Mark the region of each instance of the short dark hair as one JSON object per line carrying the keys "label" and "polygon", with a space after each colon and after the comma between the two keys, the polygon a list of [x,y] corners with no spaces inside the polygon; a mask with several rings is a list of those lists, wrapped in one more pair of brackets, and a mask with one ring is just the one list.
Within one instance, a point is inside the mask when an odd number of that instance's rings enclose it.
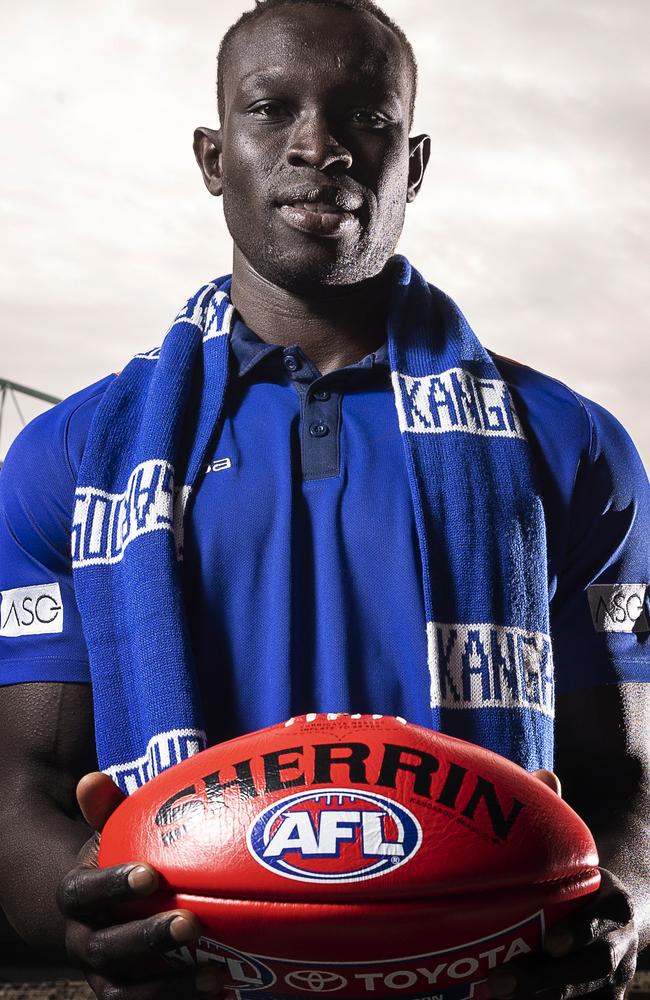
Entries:
{"label": "short dark hair", "polygon": [[313,4],[320,7],[328,7],[354,11],[365,11],[392,31],[399,41],[406,59],[411,79],[411,93],[408,122],[412,125],[418,76],[417,63],[413,49],[403,30],[372,0],[256,0],[256,6],[252,9],[244,12],[236,22],[232,24],[223,37],[220,43],[217,60],[217,102],[220,122],[223,123],[225,114],[224,66],[232,38],[242,26],[258,18],[270,10],[280,7],[300,4],[305,5]]}

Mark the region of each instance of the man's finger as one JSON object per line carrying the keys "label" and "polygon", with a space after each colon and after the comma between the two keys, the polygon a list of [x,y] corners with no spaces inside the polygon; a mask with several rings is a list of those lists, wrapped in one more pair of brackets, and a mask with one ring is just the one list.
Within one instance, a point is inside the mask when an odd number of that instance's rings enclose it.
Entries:
{"label": "man's finger", "polygon": [[77,799],[84,818],[91,828],[100,833],[107,820],[117,807],[124,800],[125,795],[109,776],[101,772],[92,772],[82,777],[77,786]]}
{"label": "man's finger", "polygon": [[59,907],[64,915],[70,917],[95,916],[108,910],[113,904],[148,895],[157,888],[159,881],[157,872],[147,864],[133,863],[115,866],[104,869],[95,869],[79,865],[74,868],[62,879],[57,891],[57,900]]}
{"label": "man's finger", "polygon": [[181,946],[195,943],[201,935],[201,925],[197,917],[188,910],[179,910],[96,930],[81,943],[80,954],[76,956],[84,965],[101,974],[116,978],[123,974],[142,980],[160,972],[161,956]]}
{"label": "man's finger", "polygon": [[560,921],[546,933],[544,943],[545,951],[553,957],[561,957],[573,950],[585,947],[596,939],[619,927],[623,927],[631,923],[634,915],[631,901],[621,884],[608,870],[601,869],[601,885],[597,892],[567,917]]}
{"label": "man's finger", "polygon": [[563,997],[578,996],[604,987],[608,982],[612,983],[620,963],[627,955],[630,942],[626,929],[621,929],[585,948],[574,952],[562,958],[536,957],[520,963],[513,963],[491,973],[488,980],[491,994],[496,997],[528,997],[547,990],[563,990]]}
{"label": "man's finger", "polygon": [[531,772],[533,776],[546,785],[560,797],[561,797],[562,793],[560,778],[553,772],[547,769],[539,769]]}

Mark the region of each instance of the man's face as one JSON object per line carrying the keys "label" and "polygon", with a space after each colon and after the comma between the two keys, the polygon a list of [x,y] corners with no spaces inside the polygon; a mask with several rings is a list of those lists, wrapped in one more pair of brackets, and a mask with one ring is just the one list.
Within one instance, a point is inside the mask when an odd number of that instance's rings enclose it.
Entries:
{"label": "man's face", "polygon": [[277,285],[298,292],[352,284],[378,274],[394,251],[402,229],[409,185],[409,109],[411,81],[402,48],[393,33],[369,14],[300,4],[274,10],[242,27],[235,36],[224,69],[225,116],[222,125],[222,177],[225,219],[234,242],[258,274]]}

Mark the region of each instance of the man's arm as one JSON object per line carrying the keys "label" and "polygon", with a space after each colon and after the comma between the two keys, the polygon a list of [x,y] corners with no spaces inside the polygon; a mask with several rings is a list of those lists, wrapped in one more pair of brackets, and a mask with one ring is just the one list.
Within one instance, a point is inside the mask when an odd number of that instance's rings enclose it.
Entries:
{"label": "man's arm", "polygon": [[539,993],[543,999],[592,995],[600,1000],[621,1000],[634,970],[637,946],[648,943],[650,918],[650,742],[647,735],[650,722],[650,685],[629,683],[578,691],[560,696],[556,709],[556,770],[562,782],[563,796],[588,824],[597,843],[602,869],[601,889],[546,935],[546,955],[518,960],[490,974],[491,994],[500,997],[527,997]]}
{"label": "man's arm", "polygon": [[[224,978],[215,969],[176,972],[162,963],[161,956],[181,944],[197,942],[201,927],[196,917],[187,911],[176,911],[121,924],[111,920],[111,905],[156,890],[158,875],[148,866],[135,862],[101,870],[96,867],[97,832],[124,795],[105,774],[90,774],[79,784],[79,805],[75,793],[79,778],[95,766],[91,688],[85,684],[31,683],[0,688],[0,792],[3,798],[3,849],[0,862],[0,901],[18,932],[38,949],[68,961],[82,969],[98,997],[126,1000],[190,1000],[201,992],[218,993]],[[57,897],[66,917],[57,908]]]}
{"label": "man's arm", "polygon": [[94,746],[91,685],[66,683],[28,683],[0,687],[0,794],[3,804],[3,847],[0,853],[0,901],[10,921],[22,937],[42,951],[58,957],[64,955],[64,923],[55,901],[57,883],[76,863],[77,853],[92,833],[80,814],[75,795],[76,784],[83,774],[96,768]]}
{"label": "man's arm", "polygon": [[556,708],[556,770],[562,782],[563,796],[589,826],[596,841],[602,866],[613,872],[623,884],[633,903],[641,949],[650,943],[650,683],[629,683],[582,690],[559,697]]}

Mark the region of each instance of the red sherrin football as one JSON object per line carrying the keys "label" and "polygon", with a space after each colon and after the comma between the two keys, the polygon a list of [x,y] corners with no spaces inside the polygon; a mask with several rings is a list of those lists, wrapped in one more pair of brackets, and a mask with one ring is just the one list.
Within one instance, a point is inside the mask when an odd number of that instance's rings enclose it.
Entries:
{"label": "red sherrin football", "polygon": [[175,957],[187,961],[215,961],[227,971],[233,995],[244,1000],[332,993],[339,997],[461,1000],[486,996],[485,977],[490,968],[540,947],[544,930],[599,886],[598,858],[591,834],[576,813],[546,786],[506,759],[469,743],[386,716],[309,715],[213,747],[160,774],[120,805],[103,830],[99,858],[101,866],[146,859],[162,874],[162,889],[144,903],[143,913],[181,907],[196,911],[206,929],[197,949],[180,948]]}

